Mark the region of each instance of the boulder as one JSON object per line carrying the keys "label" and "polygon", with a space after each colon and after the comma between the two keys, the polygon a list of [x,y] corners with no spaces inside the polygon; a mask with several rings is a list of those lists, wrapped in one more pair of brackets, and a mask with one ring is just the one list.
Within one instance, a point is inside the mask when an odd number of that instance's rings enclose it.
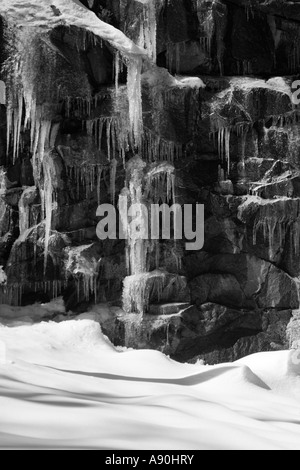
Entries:
{"label": "boulder", "polygon": [[246,308],[250,309],[254,308],[265,309],[269,308],[286,309],[293,309],[297,308],[299,302],[298,297],[298,287],[295,281],[287,274],[270,263],[258,258],[251,256],[242,254],[232,255],[212,255],[202,252],[195,255],[191,255],[187,261],[187,272],[192,276],[199,274],[190,284],[192,300],[198,307],[208,302],[218,303],[230,307]]}

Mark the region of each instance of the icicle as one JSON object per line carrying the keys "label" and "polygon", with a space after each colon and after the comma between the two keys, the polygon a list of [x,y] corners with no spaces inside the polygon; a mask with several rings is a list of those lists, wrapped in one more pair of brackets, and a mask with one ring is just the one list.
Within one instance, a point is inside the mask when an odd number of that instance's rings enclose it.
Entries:
{"label": "icicle", "polygon": [[43,160],[44,183],[44,187],[42,193],[42,202],[44,206],[45,212],[45,234],[44,257],[44,271],[46,272],[48,257],[50,236],[51,232],[52,220],[54,190],[53,187],[52,174],[51,170],[52,162],[49,162],[49,155]]}
{"label": "icicle", "polygon": [[97,195],[98,207],[101,203],[101,182],[102,172],[102,168],[101,166],[97,166]]}
{"label": "icicle", "polygon": [[226,128],[225,133],[225,151],[226,159],[228,166],[228,175],[230,172],[230,128]]}
{"label": "icicle", "polygon": [[110,188],[111,200],[113,205],[115,204],[116,186],[116,175],[118,162],[115,158],[111,161],[110,174]]}
{"label": "icicle", "polygon": [[118,93],[119,89],[119,84],[120,66],[120,54],[118,50],[115,54],[115,85],[116,93]]}
{"label": "icicle", "polygon": [[26,231],[30,228],[30,207],[27,200],[31,193],[36,191],[36,187],[29,187],[23,192],[19,201],[19,229],[21,234]]}
{"label": "icicle", "polygon": [[19,100],[18,105],[17,112],[14,113],[14,135],[13,156],[13,162],[15,163],[16,158],[19,156],[20,138],[21,128],[22,116],[23,106],[22,95],[20,96],[19,94]]}
{"label": "icicle", "polygon": [[[4,235],[3,231],[4,227],[4,224],[2,224],[7,212],[7,205],[3,197],[5,194],[7,190],[7,182],[6,173],[4,169],[5,168],[0,167],[0,236]],[[0,267],[0,271],[1,273],[1,269]]]}
{"label": "icicle", "polygon": [[140,148],[141,142],[141,138],[143,131],[142,99],[141,82],[142,60],[141,57],[129,58],[127,84],[129,107],[129,115],[130,123],[132,131],[134,138],[135,146]]}
{"label": "icicle", "polygon": [[140,39],[139,42],[141,46],[146,48],[148,55],[153,62],[156,63],[157,55],[157,42],[156,38],[157,34],[157,30],[156,9],[155,0],[151,0],[144,2],[145,1],[140,2],[143,3],[143,17],[141,23]]}
{"label": "icicle", "polygon": [[227,164],[228,173],[230,173],[230,142],[231,128],[229,127],[223,127],[219,129],[218,130],[218,152],[219,156],[222,161],[226,160]]}
{"label": "icicle", "polygon": [[7,156],[9,153],[10,145],[10,141],[12,130],[13,111],[10,103],[7,107],[7,151]]}

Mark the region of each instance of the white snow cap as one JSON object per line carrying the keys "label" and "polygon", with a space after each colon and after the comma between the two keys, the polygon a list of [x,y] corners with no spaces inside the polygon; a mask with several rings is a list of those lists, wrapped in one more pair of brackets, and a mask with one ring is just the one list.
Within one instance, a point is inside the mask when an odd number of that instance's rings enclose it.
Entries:
{"label": "white snow cap", "polygon": [[0,266],[0,286],[1,284],[3,285],[4,283],[4,286],[7,282],[7,278],[6,274],[3,269],[3,266]]}
{"label": "white snow cap", "polygon": [[123,53],[128,56],[136,55],[141,56],[147,56],[147,52],[142,48],[138,46],[119,30],[111,25],[102,21],[91,11],[87,8],[78,0],[52,0],[50,3],[49,0],[29,0],[25,3],[24,0],[1,0],[0,5],[0,15],[3,15],[8,22],[18,26],[33,27],[39,27],[50,30],[58,26],[64,25],[68,26],[72,25],[84,29],[109,42],[114,47]]}

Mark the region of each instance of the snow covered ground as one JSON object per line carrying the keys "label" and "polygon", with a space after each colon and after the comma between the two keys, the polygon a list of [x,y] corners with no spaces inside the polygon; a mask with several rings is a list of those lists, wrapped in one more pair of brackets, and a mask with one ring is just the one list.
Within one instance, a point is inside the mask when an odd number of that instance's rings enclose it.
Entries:
{"label": "snow covered ground", "polygon": [[[160,450],[167,449],[300,449],[300,352],[281,352],[257,354],[233,364],[212,366],[178,364],[156,351],[118,350],[104,337],[94,314],[82,316],[77,319],[57,323],[40,321],[42,311],[44,316],[50,315],[52,306],[17,309],[0,306],[0,448],[69,448],[125,449],[129,450],[152,449]],[[58,303],[55,308],[63,313],[62,306]]]}

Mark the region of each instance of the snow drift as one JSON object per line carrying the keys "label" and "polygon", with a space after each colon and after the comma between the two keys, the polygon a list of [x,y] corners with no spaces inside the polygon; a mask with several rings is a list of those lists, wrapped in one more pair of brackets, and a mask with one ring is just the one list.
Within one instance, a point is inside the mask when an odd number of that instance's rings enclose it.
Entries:
{"label": "snow drift", "polygon": [[[95,314],[87,314],[71,321],[30,324],[29,307],[18,327],[9,322],[15,312],[10,307],[1,321],[0,340],[2,351],[0,358],[0,448],[69,449],[258,449],[300,449],[300,367],[296,352],[285,352],[258,354],[235,363],[213,366],[178,364],[158,352],[115,349],[102,333]],[[51,306],[43,306],[40,317],[50,314]],[[34,306],[31,321],[38,321],[38,307]],[[51,307],[59,311],[62,307],[57,303]]]}

